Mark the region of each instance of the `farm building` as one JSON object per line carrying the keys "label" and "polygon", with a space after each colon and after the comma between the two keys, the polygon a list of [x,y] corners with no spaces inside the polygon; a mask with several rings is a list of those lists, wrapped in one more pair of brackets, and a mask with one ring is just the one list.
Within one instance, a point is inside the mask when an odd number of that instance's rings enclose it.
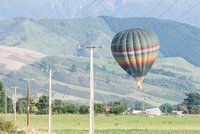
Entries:
{"label": "farm building", "polygon": [[162,115],[162,111],[158,108],[152,108],[150,109],[146,109],[145,113],[148,115],[154,115],[158,116]]}
{"label": "farm building", "polygon": [[140,110],[133,110],[133,114],[135,115],[142,114],[142,111]]}
{"label": "farm building", "polygon": [[183,111],[177,111],[173,110],[172,113],[173,115],[182,116],[183,116]]}

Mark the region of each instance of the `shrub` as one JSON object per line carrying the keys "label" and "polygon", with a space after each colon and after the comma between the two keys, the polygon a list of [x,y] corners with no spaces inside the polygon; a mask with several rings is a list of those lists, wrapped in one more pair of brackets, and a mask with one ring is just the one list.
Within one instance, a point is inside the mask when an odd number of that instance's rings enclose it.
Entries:
{"label": "shrub", "polygon": [[118,114],[116,115],[121,114],[125,111],[125,109],[124,105],[120,102],[115,102],[112,106],[110,110],[109,109],[109,113],[114,114]]}
{"label": "shrub", "polygon": [[81,107],[80,105],[79,112],[79,113],[84,114],[85,114],[89,113],[88,106],[86,105],[82,105]]}
{"label": "shrub", "polygon": [[23,131],[17,131],[17,129],[14,125],[14,123],[10,121],[6,121],[2,118],[0,118],[0,133],[3,134],[25,134],[25,132]]}

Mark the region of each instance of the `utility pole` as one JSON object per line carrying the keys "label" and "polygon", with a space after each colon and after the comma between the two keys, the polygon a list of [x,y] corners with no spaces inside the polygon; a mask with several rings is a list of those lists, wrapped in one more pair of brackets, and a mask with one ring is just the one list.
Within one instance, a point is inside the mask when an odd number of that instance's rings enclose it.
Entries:
{"label": "utility pole", "polygon": [[52,69],[54,70],[50,69],[49,70],[49,119],[48,124],[49,122],[48,127],[48,134],[52,134],[52,74],[56,72],[57,71],[59,71],[59,69]]}
{"label": "utility pole", "polygon": [[24,79],[26,82],[26,108],[27,116],[26,120],[27,118],[26,123],[26,130],[28,130],[30,125],[30,80],[35,80],[33,79]]}
{"label": "utility pole", "polygon": [[16,93],[17,87],[14,87],[14,93],[15,91],[14,96],[14,109],[15,121],[14,120],[16,126],[16,104],[17,100],[16,97]]}
{"label": "utility pole", "polygon": [[18,87],[10,87],[14,89],[13,101],[13,105],[14,115],[14,123],[16,126],[16,116],[17,118],[16,109],[17,98],[16,95],[16,91]]}
{"label": "utility pole", "polygon": [[87,47],[86,47],[90,54],[90,98],[89,102],[90,106],[90,111],[89,109],[90,113],[89,126],[89,134],[94,134],[94,78],[93,63],[93,55],[94,49],[98,48],[102,48],[102,46],[89,46]]}
{"label": "utility pole", "polygon": [[53,70],[49,69],[49,114],[48,127],[48,134],[51,134],[52,132],[51,122],[52,122],[51,116],[52,114],[52,71]]}
{"label": "utility pole", "polygon": [[7,92],[5,87],[5,117],[7,117]]}
{"label": "utility pole", "polygon": [[56,72],[56,71],[60,71],[59,70],[53,69],[53,70],[48,67],[47,69],[43,69],[42,71],[50,72],[49,73],[49,107],[48,122],[48,134],[51,134],[52,132],[52,74]]}
{"label": "utility pole", "polygon": [[30,122],[30,92],[29,81],[27,81],[27,128],[29,128]]}

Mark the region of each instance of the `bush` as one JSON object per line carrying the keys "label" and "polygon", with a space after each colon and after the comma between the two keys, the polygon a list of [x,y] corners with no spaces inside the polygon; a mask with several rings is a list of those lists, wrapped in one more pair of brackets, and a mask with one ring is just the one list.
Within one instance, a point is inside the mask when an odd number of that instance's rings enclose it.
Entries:
{"label": "bush", "polygon": [[189,114],[189,111],[186,105],[182,103],[179,104],[175,106],[176,110],[181,111],[183,111],[184,114]]}
{"label": "bush", "polygon": [[59,106],[54,106],[53,109],[53,114],[62,114],[66,112],[63,107]]}
{"label": "bush", "polygon": [[110,110],[109,109],[109,113],[114,114],[122,114],[125,110],[125,109],[124,105],[120,102],[115,102],[112,106]]}
{"label": "bush", "polygon": [[65,109],[67,113],[76,114],[78,113],[78,109],[76,105],[72,104],[67,104],[69,105],[66,105],[64,109]]}
{"label": "bush", "polygon": [[77,68],[75,64],[74,63],[71,67],[71,72],[76,72],[77,70]]}
{"label": "bush", "polygon": [[32,106],[30,110],[32,114],[33,113],[35,114],[39,112],[38,108],[36,106]]}
{"label": "bush", "polygon": [[48,103],[49,99],[48,96],[42,95],[44,96],[39,97],[38,102],[35,103],[35,105],[38,109],[37,115],[38,114],[48,114],[48,112],[49,108],[48,110],[49,105],[49,101]]}
{"label": "bush", "polygon": [[160,107],[160,109],[163,113],[167,114],[171,114],[173,110],[173,106],[171,104],[165,103],[166,104],[162,104]]}
{"label": "bush", "polygon": [[84,114],[85,114],[89,113],[88,106],[86,105],[82,105],[81,107],[80,105],[79,112],[79,113]]}
{"label": "bush", "polygon": [[2,83],[0,81],[0,111],[1,113],[5,112],[5,100],[6,96],[4,87]]}
{"label": "bush", "polygon": [[198,93],[190,93],[186,94],[187,98],[185,99],[184,100],[183,104],[185,104],[188,109],[190,114],[200,114],[200,94]]}
{"label": "bush", "polygon": [[4,119],[0,118],[0,133],[3,134],[25,134],[25,132],[21,131],[17,131],[17,129],[14,125],[14,123],[9,121],[5,121]]}
{"label": "bush", "polygon": [[105,105],[103,104],[97,103],[95,104],[94,105],[94,109],[95,113],[97,113],[101,114],[106,112]]}

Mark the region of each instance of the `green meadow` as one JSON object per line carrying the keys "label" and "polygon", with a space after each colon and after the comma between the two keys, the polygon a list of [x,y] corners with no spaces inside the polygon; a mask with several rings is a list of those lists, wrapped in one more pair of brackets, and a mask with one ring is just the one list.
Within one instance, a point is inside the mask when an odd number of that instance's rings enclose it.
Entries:
{"label": "green meadow", "polygon": [[[144,116],[122,115],[95,115],[95,134],[200,134],[200,115],[186,115],[182,117],[168,116],[152,117]],[[89,115],[52,115],[52,122],[53,134],[88,134]],[[30,128],[35,130],[36,133],[41,134],[46,134],[48,131],[48,115],[31,115]],[[26,123],[26,115],[18,115],[16,124],[20,129],[25,129]],[[14,116],[10,114],[6,116],[6,120],[13,121]]]}

